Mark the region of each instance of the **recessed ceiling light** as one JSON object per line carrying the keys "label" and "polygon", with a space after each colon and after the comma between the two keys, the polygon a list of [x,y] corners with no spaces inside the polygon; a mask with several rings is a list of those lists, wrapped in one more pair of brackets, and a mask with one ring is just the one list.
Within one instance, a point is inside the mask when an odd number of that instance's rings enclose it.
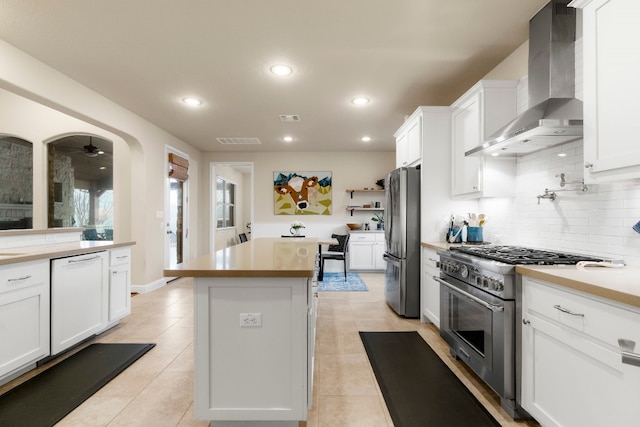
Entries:
{"label": "recessed ceiling light", "polygon": [[197,107],[202,105],[203,103],[203,101],[197,98],[191,97],[186,97],[182,99],[183,103],[191,107]]}
{"label": "recessed ceiling light", "polygon": [[106,166],[102,166],[98,168],[101,170],[106,170]]}
{"label": "recessed ceiling light", "polygon": [[370,101],[368,98],[364,97],[357,97],[353,99],[352,100],[351,102],[356,105],[364,105],[369,103]]}
{"label": "recessed ceiling light", "polygon": [[291,142],[295,139],[291,136],[285,136],[284,138],[283,136],[283,141],[287,142]]}
{"label": "recessed ceiling light", "polygon": [[556,156],[561,157],[566,157],[567,155],[567,153],[558,153],[558,155]]}
{"label": "recessed ceiling light", "polygon": [[362,142],[369,142],[373,139],[371,137],[367,136],[363,136],[361,139]]}
{"label": "recessed ceiling light", "polygon": [[290,75],[293,71],[293,70],[290,66],[279,64],[280,65],[275,65],[270,68],[270,71],[274,74],[280,76],[285,76]]}
{"label": "recessed ceiling light", "polygon": [[491,154],[491,156],[496,157],[500,155],[500,154],[499,152],[495,152]]}

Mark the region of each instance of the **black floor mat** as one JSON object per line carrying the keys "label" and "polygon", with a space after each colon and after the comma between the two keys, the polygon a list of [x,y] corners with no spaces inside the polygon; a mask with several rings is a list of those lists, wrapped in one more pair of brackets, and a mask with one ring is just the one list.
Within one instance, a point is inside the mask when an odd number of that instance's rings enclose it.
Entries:
{"label": "black floor mat", "polygon": [[486,410],[440,358],[433,351],[417,332],[359,332],[395,427],[471,427],[496,426],[500,425]]}
{"label": "black floor mat", "polygon": [[60,420],[152,348],[156,344],[104,344],[100,343],[91,345],[5,393],[0,398],[0,426],[14,427],[25,426],[31,427],[52,426]]}

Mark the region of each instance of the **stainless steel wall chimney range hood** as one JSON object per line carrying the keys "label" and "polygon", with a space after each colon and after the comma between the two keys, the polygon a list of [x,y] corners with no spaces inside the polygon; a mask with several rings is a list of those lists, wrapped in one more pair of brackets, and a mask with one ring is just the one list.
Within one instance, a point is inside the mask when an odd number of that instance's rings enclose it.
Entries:
{"label": "stainless steel wall chimney range hood", "polygon": [[583,134],[583,106],[580,100],[575,99],[575,50],[576,10],[567,6],[570,0],[552,0],[530,20],[528,71],[529,109],[497,132],[481,145],[466,152],[465,156],[494,154],[498,153],[502,156],[511,156],[530,153],[542,149],[581,138]]}

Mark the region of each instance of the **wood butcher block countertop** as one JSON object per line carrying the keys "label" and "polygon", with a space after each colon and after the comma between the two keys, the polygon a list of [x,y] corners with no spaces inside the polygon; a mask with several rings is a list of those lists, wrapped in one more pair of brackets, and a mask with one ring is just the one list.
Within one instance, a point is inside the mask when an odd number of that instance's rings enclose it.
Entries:
{"label": "wood butcher block countertop", "polygon": [[[640,268],[628,266],[621,268],[609,268],[592,266],[579,269],[575,266],[528,266],[516,266],[516,272],[523,275],[597,296],[640,308]],[[433,250],[446,249],[455,245],[443,242],[422,242],[422,246]]]}
{"label": "wood butcher block countertop", "polygon": [[318,251],[318,238],[258,238],[179,264],[172,268],[163,270],[166,277],[312,277],[314,273],[316,255]]}
{"label": "wood butcher block countertop", "polygon": [[122,242],[104,241],[77,241],[75,242],[55,243],[12,248],[0,249],[0,266],[42,259],[51,259],[97,252],[122,247],[136,245],[133,241]]}

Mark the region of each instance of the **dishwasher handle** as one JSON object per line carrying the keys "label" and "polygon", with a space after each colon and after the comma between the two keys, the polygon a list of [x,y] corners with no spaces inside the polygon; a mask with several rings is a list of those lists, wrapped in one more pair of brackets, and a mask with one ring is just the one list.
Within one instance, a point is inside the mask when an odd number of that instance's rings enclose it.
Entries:
{"label": "dishwasher handle", "polygon": [[68,260],[68,263],[78,263],[90,261],[101,258],[101,256],[100,255],[96,255],[92,257],[82,258],[80,259],[72,258]]}

